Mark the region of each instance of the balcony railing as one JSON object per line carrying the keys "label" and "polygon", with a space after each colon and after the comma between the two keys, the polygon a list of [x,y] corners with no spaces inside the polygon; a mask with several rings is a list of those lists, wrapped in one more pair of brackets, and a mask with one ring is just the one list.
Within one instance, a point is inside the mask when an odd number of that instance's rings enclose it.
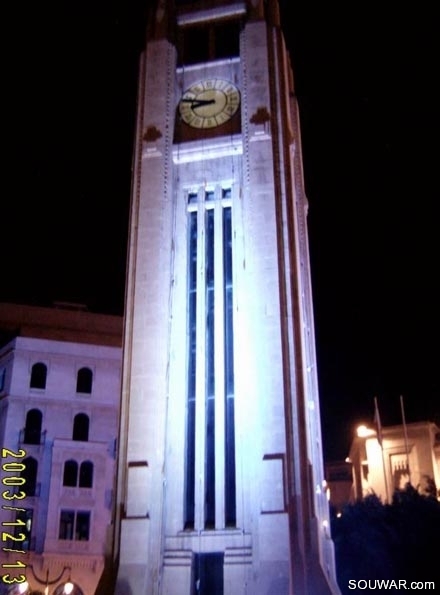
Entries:
{"label": "balcony railing", "polygon": [[36,445],[44,445],[46,440],[46,436],[47,430],[41,431],[28,429],[23,427],[19,432],[19,444]]}

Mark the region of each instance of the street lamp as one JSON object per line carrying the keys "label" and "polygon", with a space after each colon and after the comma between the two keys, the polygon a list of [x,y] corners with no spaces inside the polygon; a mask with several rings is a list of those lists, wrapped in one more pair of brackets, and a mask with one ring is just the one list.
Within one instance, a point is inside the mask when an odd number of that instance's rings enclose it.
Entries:
{"label": "street lamp", "polygon": [[357,427],[356,432],[358,437],[363,438],[371,437],[376,435],[376,434],[375,430],[371,429],[364,425],[361,425]]}
{"label": "street lamp", "polygon": [[[44,580],[38,577],[32,565],[27,566],[29,567],[36,581],[41,584],[45,586],[44,595],[49,595],[49,586],[53,585],[59,582],[67,569],[69,571],[68,580],[64,585],[63,592],[62,590],[63,595],[71,595],[74,589],[74,585],[70,579],[70,567],[64,567],[58,576],[54,579],[49,580],[49,569],[46,570],[46,576]],[[25,594],[29,588],[29,583],[26,581],[20,585],[19,590],[19,594]]]}

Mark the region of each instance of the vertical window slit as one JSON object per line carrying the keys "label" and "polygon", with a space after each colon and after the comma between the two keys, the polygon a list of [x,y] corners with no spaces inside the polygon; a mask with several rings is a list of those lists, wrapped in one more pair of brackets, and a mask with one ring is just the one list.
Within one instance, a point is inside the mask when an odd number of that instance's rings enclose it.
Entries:
{"label": "vertical window slit", "polygon": [[235,423],[234,398],[234,365],[233,356],[234,352],[233,341],[233,286],[232,263],[232,232],[231,207],[224,207],[223,212],[223,261],[224,273],[223,277],[224,289],[224,309],[225,313],[224,322],[225,349],[224,358],[225,364],[224,368],[225,372],[225,525],[230,526],[236,526],[236,493],[235,470],[235,434],[234,427]]}
{"label": "vertical window slit", "polygon": [[[196,374],[196,332],[197,280],[197,211],[193,211],[188,214],[189,222],[188,263],[188,362],[186,440],[185,494],[185,528],[194,528],[195,488],[195,424]],[[188,198],[189,203],[193,202],[191,194]]]}
{"label": "vertical window slit", "polygon": [[[205,375],[206,381],[205,404],[205,447],[206,451],[205,458],[205,528],[211,528],[215,527],[215,367],[214,344],[214,301],[215,297],[214,284],[214,208],[206,209],[205,230],[206,294],[206,339],[205,346],[206,352],[205,361],[206,368]],[[205,200],[210,200],[208,192]]]}

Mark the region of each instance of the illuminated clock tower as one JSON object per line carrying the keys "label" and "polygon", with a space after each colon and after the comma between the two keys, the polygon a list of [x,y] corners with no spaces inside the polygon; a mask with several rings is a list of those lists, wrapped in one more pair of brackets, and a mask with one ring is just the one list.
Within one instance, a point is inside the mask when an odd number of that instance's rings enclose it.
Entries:
{"label": "illuminated clock tower", "polygon": [[141,61],[130,230],[118,485],[117,580],[116,595],[314,595],[337,593],[323,469],[306,221],[307,205],[303,185],[299,126],[291,68],[282,35],[276,0],[158,0],[149,20],[146,48]]}

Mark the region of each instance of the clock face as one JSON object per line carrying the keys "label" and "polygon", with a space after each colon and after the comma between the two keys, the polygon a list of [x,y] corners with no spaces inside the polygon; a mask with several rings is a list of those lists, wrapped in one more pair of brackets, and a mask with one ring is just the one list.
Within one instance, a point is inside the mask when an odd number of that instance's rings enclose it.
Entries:
{"label": "clock face", "polygon": [[232,118],[239,108],[240,102],[240,94],[238,88],[230,82],[222,79],[207,79],[194,84],[185,91],[179,103],[179,110],[182,120],[192,127],[201,129],[212,128],[223,124]]}

